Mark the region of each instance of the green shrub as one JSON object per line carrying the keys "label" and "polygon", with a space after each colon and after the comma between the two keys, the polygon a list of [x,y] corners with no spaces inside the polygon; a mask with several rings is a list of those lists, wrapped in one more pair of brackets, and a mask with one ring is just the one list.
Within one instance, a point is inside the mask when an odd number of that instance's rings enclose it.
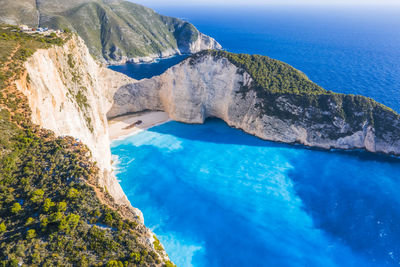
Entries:
{"label": "green shrub", "polygon": [[79,191],[76,189],[72,187],[72,188],[69,189],[67,195],[68,198],[71,199],[77,198],[79,195]]}
{"label": "green shrub", "polygon": [[31,217],[29,217],[25,223],[25,226],[28,226],[32,224],[35,220]]}
{"label": "green shrub", "polygon": [[35,190],[32,194],[31,201],[35,203],[38,203],[42,201],[43,200],[44,192],[42,189],[37,189],[39,190]]}
{"label": "green shrub", "polygon": [[49,218],[47,217],[42,217],[40,220],[40,225],[43,231],[44,229],[45,231],[45,229],[47,226],[49,222]]}
{"label": "green shrub", "polygon": [[4,222],[3,222],[1,223],[0,224],[0,234],[5,232],[6,230],[6,226]]}
{"label": "green shrub", "polygon": [[9,260],[7,265],[5,266],[10,267],[19,267],[20,265],[19,266],[19,261],[16,259],[13,259]]}
{"label": "green shrub", "polygon": [[43,210],[45,213],[49,212],[52,207],[56,205],[51,201],[51,199],[50,198],[46,198],[44,201],[43,206]]}
{"label": "green shrub", "polygon": [[177,266],[170,261],[168,261],[165,263],[165,267],[175,267]]}
{"label": "green shrub", "polygon": [[65,212],[67,209],[67,203],[63,201],[62,201],[58,203],[57,206],[57,211],[60,212]]}
{"label": "green shrub", "polygon": [[63,219],[64,215],[62,212],[55,212],[51,214],[50,215],[50,222],[55,223],[59,222]]}
{"label": "green shrub", "polygon": [[107,212],[105,215],[104,221],[107,225],[112,226],[113,224],[113,217],[110,212]]}
{"label": "green shrub", "polygon": [[11,212],[14,214],[16,214],[20,212],[22,208],[20,204],[18,203],[14,203],[11,208]]}
{"label": "green shrub", "polygon": [[72,54],[68,54],[68,60],[67,62],[70,68],[73,69],[74,69],[75,65],[74,58],[73,60],[73,56]]}
{"label": "green shrub", "polygon": [[80,216],[76,214],[71,214],[67,216],[67,221],[70,228],[70,229],[74,230],[77,227],[80,220]]}
{"label": "green shrub", "polygon": [[58,228],[60,231],[64,230],[69,231],[74,230],[77,226],[79,222],[80,216],[75,214],[71,214],[66,217],[63,218],[60,222]]}
{"label": "green shrub", "polygon": [[36,236],[36,231],[34,229],[30,229],[27,231],[26,238],[29,240],[34,239]]}
{"label": "green shrub", "polygon": [[106,266],[109,267],[124,267],[124,264],[120,261],[112,260],[108,262]]}
{"label": "green shrub", "polygon": [[153,244],[155,249],[158,251],[162,251],[164,250],[160,242],[156,236],[154,235],[153,234],[154,240]]}
{"label": "green shrub", "polygon": [[[254,81],[253,88],[259,90],[266,91],[270,93],[280,93],[303,94],[328,94],[329,92],[308,79],[306,75],[300,71],[285,63],[265,56],[244,54],[237,54],[224,51],[211,50],[200,52],[192,56],[190,63],[194,64],[196,60],[206,54],[212,55],[218,58],[226,58],[234,65],[250,74]],[[242,88],[242,90],[247,90],[250,88]]]}
{"label": "green shrub", "polygon": [[130,257],[133,261],[134,263],[139,264],[143,263],[143,259],[142,255],[138,252],[132,252],[130,255]]}

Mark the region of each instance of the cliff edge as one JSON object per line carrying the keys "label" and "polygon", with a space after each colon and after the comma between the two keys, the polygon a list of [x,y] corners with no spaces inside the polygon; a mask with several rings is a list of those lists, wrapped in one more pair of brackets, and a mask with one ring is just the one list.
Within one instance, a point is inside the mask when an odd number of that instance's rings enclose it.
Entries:
{"label": "cliff edge", "polygon": [[339,94],[327,91],[312,82],[301,72],[282,62],[262,56],[253,56],[242,54],[234,54],[221,51],[205,51],[192,56],[179,64],[167,70],[164,74],[132,84],[123,86],[115,93],[113,106],[106,116],[111,117],[123,114],[145,110],[162,110],[168,113],[171,119],[188,123],[203,123],[207,117],[216,117],[222,119],[229,125],[266,140],[288,143],[298,143],[308,146],[329,149],[364,149],[371,152],[400,155],[400,115],[369,98],[361,96]]}
{"label": "cliff edge", "polygon": [[25,265],[32,266],[107,266],[135,265],[146,266],[173,266],[158,239],[144,224],[141,212],[131,206],[112,171],[107,121],[105,113],[110,107],[112,96],[121,85],[135,81],[130,78],[107,69],[94,61],[82,39],[75,34],[43,35],[20,32],[16,26],[0,25],[0,142],[0,265],[9,266]]}
{"label": "cliff edge", "polygon": [[108,192],[113,196],[118,203],[123,204],[129,203],[114,175],[111,166],[112,162],[108,132],[108,125],[105,113],[110,107],[113,93],[121,86],[136,81],[124,75],[110,70],[98,64],[90,54],[82,39],[76,35],[72,35],[70,40],[61,46],[54,46],[48,49],[41,49],[35,52],[25,63],[26,74],[29,78],[16,81],[17,89],[26,95],[32,112],[32,122],[54,132],[58,136],[72,136],[87,145],[100,170],[101,177],[99,183],[107,188]]}

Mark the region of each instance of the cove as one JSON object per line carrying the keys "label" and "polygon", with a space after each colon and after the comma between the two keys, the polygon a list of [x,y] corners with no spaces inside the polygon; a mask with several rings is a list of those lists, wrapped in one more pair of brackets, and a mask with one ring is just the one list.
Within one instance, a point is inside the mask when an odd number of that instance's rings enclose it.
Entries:
{"label": "cove", "polygon": [[178,55],[166,58],[160,59],[156,59],[155,62],[143,63],[129,63],[121,65],[112,65],[108,67],[111,69],[120,72],[135,79],[140,80],[146,78],[150,78],[161,74],[165,72],[169,68],[179,63],[190,55],[183,55]]}
{"label": "cove", "polygon": [[399,264],[400,256],[400,194],[400,162],[396,159],[363,152],[333,152],[312,150],[301,147],[267,142],[229,127],[221,120],[211,119],[202,125],[188,125],[176,122],[165,123],[121,140],[113,141],[112,152],[118,159],[118,177],[125,192],[132,204],[143,212],[146,226],[150,227],[159,237],[171,259],[179,266],[390,266]]}
{"label": "cove", "polygon": [[[118,157],[118,178],[132,205],[142,210],[146,225],[155,231],[174,263],[180,266],[397,266],[400,262],[400,199],[399,190],[400,164],[398,160],[363,152],[331,152],[314,150],[264,141],[229,127],[219,120],[211,119],[203,125],[187,125],[175,122],[167,123],[112,143],[112,153]],[[267,55],[288,63],[304,72],[314,81],[325,88],[337,92],[359,94],[371,97],[399,112],[400,108],[399,80],[400,45],[398,10],[364,9],[316,8],[262,8],[169,7],[157,8],[161,13],[186,18],[203,32],[215,38],[230,52]],[[137,79],[148,78],[159,74],[179,61],[159,67],[158,63],[169,63],[162,60],[156,64],[131,64],[110,67]]]}

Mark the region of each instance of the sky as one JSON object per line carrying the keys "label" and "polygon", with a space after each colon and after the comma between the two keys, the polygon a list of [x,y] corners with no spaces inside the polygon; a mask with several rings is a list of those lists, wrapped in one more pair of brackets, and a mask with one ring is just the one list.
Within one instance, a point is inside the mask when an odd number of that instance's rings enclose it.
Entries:
{"label": "sky", "polygon": [[400,0],[129,0],[139,4],[150,6],[154,6],[161,5],[159,6],[174,5],[231,5],[247,5],[245,6],[254,5],[266,5],[270,4],[277,5],[386,5],[400,5]]}

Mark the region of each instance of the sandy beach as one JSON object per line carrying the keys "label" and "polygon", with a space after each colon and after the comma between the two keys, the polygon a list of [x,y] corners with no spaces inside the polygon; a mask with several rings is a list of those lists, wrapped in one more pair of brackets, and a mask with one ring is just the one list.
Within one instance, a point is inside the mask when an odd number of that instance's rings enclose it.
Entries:
{"label": "sandy beach", "polygon": [[149,128],[166,122],[170,120],[167,113],[159,111],[147,111],[143,112],[121,116],[112,119],[108,121],[109,125],[109,130],[110,140],[114,140],[126,136],[131,135]]}

